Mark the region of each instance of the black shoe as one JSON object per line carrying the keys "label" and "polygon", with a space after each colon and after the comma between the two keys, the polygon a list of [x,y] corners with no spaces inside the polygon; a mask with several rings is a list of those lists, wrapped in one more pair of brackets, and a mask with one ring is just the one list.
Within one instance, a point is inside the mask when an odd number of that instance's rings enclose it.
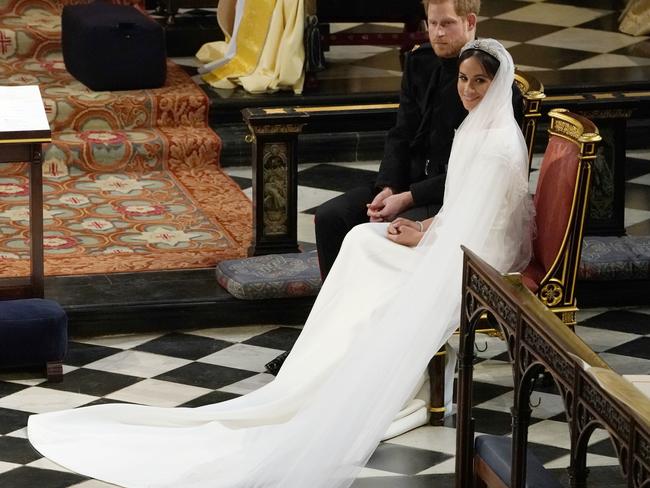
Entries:
{"label": "black shoe", "polygon": [[267,372],[275,376],[277,375],[289,354],[288,350],[266,364],[265,368]]}

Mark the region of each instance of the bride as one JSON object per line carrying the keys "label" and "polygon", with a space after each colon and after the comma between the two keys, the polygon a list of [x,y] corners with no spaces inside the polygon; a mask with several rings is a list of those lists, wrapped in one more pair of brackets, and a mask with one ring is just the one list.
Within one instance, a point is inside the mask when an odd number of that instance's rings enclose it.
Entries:
{"label": "bride", "polygon": [[459,95],[470,113],[457,132],[450,157],[443,209],[432,221],[422,223],[400,220],[390,224],[363,224],[350,231],[295,346],[275,380],[250,394],[218,404],[195,408],[161,408],[133,405],[110,404],[30,416],[27,435],[37,450],[53,461],[76,472],[125,487],[224,488],[348,488],[415,387],[430,357],[444,344],[457,325],[460,311],[462,257],[460,245],[465,244],[502,272],[523,268],[530,255],[531,206],[527,190],[527,156],[524,140],[513,117],[511,98],[514,70],[512,59],[499,42],[486,39],[466,44],[460,56]]}

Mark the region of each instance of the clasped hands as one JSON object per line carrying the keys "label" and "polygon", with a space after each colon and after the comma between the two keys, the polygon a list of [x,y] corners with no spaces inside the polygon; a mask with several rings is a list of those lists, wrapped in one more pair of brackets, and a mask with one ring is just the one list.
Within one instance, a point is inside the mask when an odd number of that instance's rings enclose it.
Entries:
{"label": "clasped hands", "polygon": [[389,187],[383,188],[367,206],[367,212],[370,222],[391,222],[402,212],[413,206],[413,199],[410,191],[400,193],[396,193]]}
{"label": "clasped hands", "polygon": [[417,222],[404,218],[400,217],[391,222],[388,226],[387,231],[387,238],[395,243],[410,247],[415,247],[423,237],[425,229],[422,222]]}
{"label": "clasped hands", "polygon": [[387,231],[387,238],[396,243],[407,246],[412,247],[416,246],[421,239],[426,229],[421,222],[417,222],[404,218],[396,218],[397,215],[413,206],[413,199],[410,191],[395,194],[389,186],[380,191],[371,203],[367,204],[367,214],[371,222],[390,222]]}

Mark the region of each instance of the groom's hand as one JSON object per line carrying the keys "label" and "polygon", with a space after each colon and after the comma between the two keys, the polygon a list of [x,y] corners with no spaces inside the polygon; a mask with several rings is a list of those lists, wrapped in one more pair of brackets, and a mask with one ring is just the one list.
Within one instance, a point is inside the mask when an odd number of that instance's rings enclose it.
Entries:
{"label": "groom's hand", "polygon": [[368,205],[368,213],[371,222],[389,222],[396,218],[397,215],[413,206],[413,199],[410,191],[406,191],[398,194],[392,194],[383,198],[382,206],[376,210],[373,206],[374,201]]}
{"label": "groom's hand", "polygon": [[393,191],[391,187],[386,187],[375,196],[375,197],[367,206],[367,214],[369,218],[370,222],[381,222],[385,220],[381,216],[381,211],[384,209],[385,203],[384,204],[385,199],[393,195]]}

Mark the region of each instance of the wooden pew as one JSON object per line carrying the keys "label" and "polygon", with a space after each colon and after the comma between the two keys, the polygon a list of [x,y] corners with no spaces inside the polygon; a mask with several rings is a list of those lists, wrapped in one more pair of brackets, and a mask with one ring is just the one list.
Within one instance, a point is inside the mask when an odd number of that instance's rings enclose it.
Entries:
{"label": "wooden pew", "polygon": [[502,276],[468,249],[463,248],[465,254],[463,272],[463,295],[460,330],[456,470],[456,487],[473,487],[475,455],[474,422],[472,415],[472,383],[475,337],[475,329],[482,315],[486,314],[490,322],[503,332],[513,367],[514,388],[514,404],[512,408],[512,426],[510,480],[504,480],[503,487],[524,488],[526,481],[528,427],[531,413],[530,398],[536,379],[544,372],[550,374],[564,402],[570,432],[571,448],[569,475],[572,487],[580,488],[588,486],[587,447],[590,436],[596,428],[604,428],[611,438],[620,463],[621,472],[629,487],[646,488],[650,486],[650,399],[628,381],[611,370],[607,364],[571,331],[524,286],[518,274]]}

